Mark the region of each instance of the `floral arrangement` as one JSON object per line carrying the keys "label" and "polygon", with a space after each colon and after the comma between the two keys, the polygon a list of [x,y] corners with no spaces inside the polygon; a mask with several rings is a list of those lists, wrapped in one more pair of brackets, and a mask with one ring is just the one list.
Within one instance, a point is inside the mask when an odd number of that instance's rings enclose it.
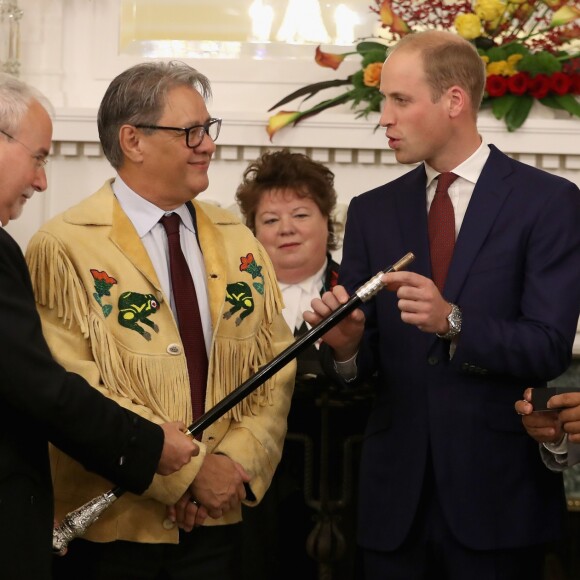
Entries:
{"label": "floral arrangement", "polygon": [[355,54],[361,58],[360,70],[345,78],[319,82],[305,86],[285,97],[268,110],[274,110],[301,97],[306,101],[322,90],[343,86],[349,87],[346,92],[324,100],[306,110],[280,111],[269,118],[267,129],[270,139],[279,130],[335,106],[350,103],[358,118],[380,111],[382,96],[379,90],[381,68],[390,46],[403,36],[417,31],[431,29],[452,30],[476,46],[486,66],[487,80],[482,107],[491,107],[496,119],[503,119],[509,132],[518,129],[526,119],[535,100],[546,106],[566,111],[571,115],[580,117],[580,104],[577,98],[580,92],[580,7],[577,0],[375,0],[369,8],[379,16],[380,30],[376,38],[363,40],[357,44],[354,51],[338,54],[321,51],[320,46],[316,48],[315,61],[318,65],[336,70],[347,57]]}

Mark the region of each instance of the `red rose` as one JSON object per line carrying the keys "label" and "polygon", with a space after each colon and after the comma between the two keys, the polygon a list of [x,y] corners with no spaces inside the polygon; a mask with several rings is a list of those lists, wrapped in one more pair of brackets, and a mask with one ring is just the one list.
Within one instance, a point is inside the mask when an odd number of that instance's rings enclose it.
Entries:
{"label": "red rose", "polygon": [[575,73],[580,74],[580,57],[576,57],[567,61],[563,63],[562,68],[562,72],[567,74],[571,74]]}
{"label": "red rose", "polygon": [[486,90],[490,97],[499,97],[503,96],[506,92],[507,88],[507,82],[506,78],[500,75],[491,75],[487,77],[486,86]]}
{"label": "red rose", "polygon": [[570,91],[571,93],[576,95],[580,95],[580,74],[574,74],[570,76],[572,83],[572,85]]}
{"label": "red rose", "polygon": [[539,99],[544,98],[548,93],[550,89],[550,81],[548,76],[544,74],[538,74],[530,80],[530,93],[534,98]]}
{"label": "red rose", "polygon": [[508,88],[509,92],[515,95],[522,95],[528,90],[530,81],[528,74],[523,72],[518,73],[509,77],[507,81]]}
{"label": "red rose", "polygon": [[563,95],[567,94],[570,90],[572,86],[572,81],[571,77],[563,73],[559,72],[556,72],[549,76],[550,86],[550,90],[559,95]]}

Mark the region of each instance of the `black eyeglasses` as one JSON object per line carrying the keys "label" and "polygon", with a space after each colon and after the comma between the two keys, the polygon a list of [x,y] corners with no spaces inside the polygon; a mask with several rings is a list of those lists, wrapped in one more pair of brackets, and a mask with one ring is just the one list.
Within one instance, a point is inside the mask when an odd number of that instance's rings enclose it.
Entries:
{"label": "black eyeglasses", "polygon": [[8,138],[8,139],[17,143],[26,149],[30,154],[36,165],[36,169],[41,169],[45,167],[48,162],[48,159],[46,155],[39,153],[35,153],[26,145],[8,133],[1,129],[0,132]]}
{"label": "black eyeglasses", "polygon": [[187,128],[152,125],[135,125],[135,128],[157,130],[164,130],[181,131],[185,132],[186,144],[188,148],[194,149],[201,144],[206,133],[214,143],[219,135],[221,127],[222,119],[218,118],[211,118],[206,123],[199,125],[194,125]]}

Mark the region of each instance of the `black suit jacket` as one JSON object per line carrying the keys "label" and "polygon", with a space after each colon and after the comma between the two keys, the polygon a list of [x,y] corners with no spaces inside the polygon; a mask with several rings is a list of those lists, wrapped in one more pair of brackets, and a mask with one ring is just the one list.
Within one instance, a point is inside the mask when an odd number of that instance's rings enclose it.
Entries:
{"label": "black suit jacket", "polygon": [[36,580],[50,578],[53,517],[53,504],[48,451],[49,440],[82,463],[88,469],[98,472],[129,491],[141,493],[150,485],[163,447],[163,433],[161,428],[120,407],[100,394],[79,376],[66,371],[53,360],[43,337],[26,263],[19,247],[9,235],[0,227],[0,576],[11,579]]}
{"label": "black suit jacket", "polygon": [[[416,514],[428,462],[432,458],[435,482],[444,514],[457,539],[472,549],[500,549],[537,544],[558,537],[564,505],[561,478],[543,467],[536,443],[527,435],[513,407],[527,386],[540,386],[562,373],[569,366],[580,306],[580,192],[573,183],[510,159],[494,147],[477,183],[460,230],[443,295],[463,310],[463,327],[454,356],[450,359],[448,342],[402,322],[395,293],[384,290],[366,305],[367,324],[358,362],[360,375],[378,371],[377,400],[367,425],[361,467],[359,539],[364,547],[377,550],[394,550],[404,541]],[[348,213],[339,282],[352,291],[410,250],[417,256],[410,269],[431,278],[428,240],[424,166],[420,166],[398,179],[352,200]]]}

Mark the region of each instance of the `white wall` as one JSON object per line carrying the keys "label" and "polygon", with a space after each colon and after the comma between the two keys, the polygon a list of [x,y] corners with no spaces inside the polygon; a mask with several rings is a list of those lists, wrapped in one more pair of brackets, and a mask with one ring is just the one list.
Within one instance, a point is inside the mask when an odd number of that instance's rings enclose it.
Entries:
{"label": "white wall", "polygon": [[[134,58],[117,56],[118,0],[18,0],[24,14],[21,23],[22,78],[34,84],[48,95],[56,107],[53,151],[47,169],[49,184],[47,192],[37,195],[28,205],[24,218],[10,224],[9,229],[23,247],[37,228],[48,218],[96,190],[112,172],[100,149],[95,122],[96,110],[108,83],[117,73],[136,62]],[[338,72],[317,67],[312,60],[272,61],[206,59],[190,61],[192,65],[206,74],[212,82],[214,94],[211,113],[224,119],[215,159],[210,170],[210,188],[199,198],[216,200],[226,207],[234,203],[234,193],[245,166],[267,148],[286,146],[326,163],[335,173],[339,201],[345,205],[355,195],[400,175],[409,169],[397,164],[381,130],[375,131],[377,119],[357,120],[347,108],[323,113],[276,135],[272,145],[265,131],[269,106],[305,83],[346,76],[356,64],[345,62]],[[554,118],[554,112],[540,106],[519,131],[510,133],[486,111],[480,115],[480,129],[484,138],[515,158],[568,178],[580,186],[580,120]],[[577,345],[580,354],[580,336]]]}

